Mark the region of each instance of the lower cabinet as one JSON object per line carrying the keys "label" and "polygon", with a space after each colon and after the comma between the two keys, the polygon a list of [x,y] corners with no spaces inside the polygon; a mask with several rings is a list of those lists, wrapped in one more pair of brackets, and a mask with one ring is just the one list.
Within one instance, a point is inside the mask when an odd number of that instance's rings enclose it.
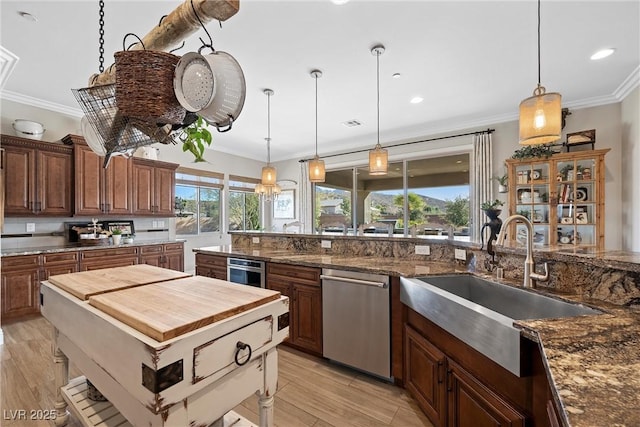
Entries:
{"label": "lower cabinet", "polygon": [[481,427],[525,427],[526,419],[524,414],[506,401],[481,381],[449,357],[435,345],[409,325],[405,325],[405,387],[413,396],[419,405],[435,426],[460,427],[474,426]]}
{"label": "lower cabinet", "polygon": [[41,280],[47,280],[50,276],[62,274],[74,273],[79,271],[79,252],[75,251],[69,252],[43,254],[41,259],[42,271]]}
{"label": "lower cabinet", "polygon": [[214,278],[222,280],[227,280],[227,256],[221,256],[197,253],[196,256],[196,275]]}
{"label": "lower cabinet", "polygon": [[35,314],[39,313],[39,290],[40,276],[39,255],[24,255],[26,256],[3,257],[1,264],[2,269],[1,274],[1,290],[2,294],[1,303],[1,317],[3,320],[31,314]]}
{"label": "lower cabinet", "polygon": [[183,243],[171,243],[169,244],[160,244],[156,245],[140,246],[140,263],[180,271],[184,271],[184,247]]}
{"label": "lower cabinet", "polygon": [[286,343],[297,348],[316,355],[322,356],[322,296],[320,274],[322,269],[318,268],[276,263],[267,263],[266,287],[273,290],[279,291],[290,298],[290,323],[289,327],[290,335]]}

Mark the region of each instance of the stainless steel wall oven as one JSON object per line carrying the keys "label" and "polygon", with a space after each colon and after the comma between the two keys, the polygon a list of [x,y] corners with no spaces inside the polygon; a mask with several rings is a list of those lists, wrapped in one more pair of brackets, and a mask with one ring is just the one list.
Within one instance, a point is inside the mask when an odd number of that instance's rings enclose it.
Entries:
{"label": "stainless steel wall oven", "polygon": [[227,258],[227,273],[228,281],[232,282],[256,287],[265,288],[265,263],[262,261],[233,258]]}

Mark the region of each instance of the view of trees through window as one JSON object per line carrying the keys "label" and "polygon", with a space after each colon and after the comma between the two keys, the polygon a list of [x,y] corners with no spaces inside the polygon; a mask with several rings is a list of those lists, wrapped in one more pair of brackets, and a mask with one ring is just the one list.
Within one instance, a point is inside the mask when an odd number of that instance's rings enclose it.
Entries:
{"label": "view of trees through window", "polygon": [[[468,239],[470,218],[469,199],[469,154],[463,154],[432,159],[424,159],[390,163],[388,175],[380,176],[370,176],[366,167],[356,169],[356,183],[353,184],[353,169],[328,171],[325,183],[315,185],[315,207],[316,229],[321,230],[320,223],[329,219],[341,219],[347,223],[350,234],[361,224],[381,223],[392,225],[394,235],[405,235],[405,169],[407,186],[407,235],[447,236],[451,230],[455,238]],[[364,233],[384,235],[388,232],[388,228],[366,227]],[[355,218],[356,223],[355,227],[351,224]]]}
{"label": "view of trees through window", "polygon": [[220,231],[220,189],[185,185],[176,185],[175,207],[176,217],[176,233],[180,235],[197,234],[207,232]]}
{"label": "view of trees through window", "polygon": [[252,193],[241,191],[230,191],[229,196],[229,230],[258,230],[261,228],[260,217],[260,201],[259,197],[256,193]]}

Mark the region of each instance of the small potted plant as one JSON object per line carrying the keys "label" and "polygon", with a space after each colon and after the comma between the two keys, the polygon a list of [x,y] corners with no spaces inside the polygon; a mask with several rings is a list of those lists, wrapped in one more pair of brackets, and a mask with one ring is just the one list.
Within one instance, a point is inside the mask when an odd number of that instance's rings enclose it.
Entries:
{"label": "small potted plant", "polygon": [[483,202],[481,205],[481,208],[490,219],[494,220],[500,215],[501,211],[500,207],[505,203],[497,199],[496,200]]}
{"label": "small potted plant", "polygon": [[212,142],[212,135],[208,129],[205,120],[201,117],[199,115],[195,121],[183,129],[182,133],[179,138],[183,144],[182,148],[184,152],[190,151],[195,156],[195,162],[205,162],[204,155],[205,145],[210,146]]}
{"label": "small potted plant", "polygon": [[505,173],[504,175],[497,177],[493,177],[494,180],[498,181],[498,192],[501,193],[507,193],[508,191],[508,175]]}
{"label": "small potted plant", "polygon": [[119,245],[121,241],[122,234],[122,230],[119,228],[115,228],[111,230],[111,235],[113,242],[114,245]]}

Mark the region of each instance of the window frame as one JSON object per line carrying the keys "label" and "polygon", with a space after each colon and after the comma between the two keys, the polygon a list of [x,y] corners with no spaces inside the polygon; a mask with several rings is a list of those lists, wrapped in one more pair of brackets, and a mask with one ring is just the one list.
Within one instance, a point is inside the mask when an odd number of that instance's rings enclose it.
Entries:
{"label": "window frame", "polygon": [[[175,188],[177,194],[177,186],[193,188],[196,190],[196,198],[195,202],[197,211],[195,212],[196,224],[196,232],[187,234],[178,234],[178,228],[176,224],[176,235],[183,236],[194,236],[207,235],[213,233],[222,233],[223,229],[223,221],[224,191],[224,174],[216,172],[190,168],[179,166],[175,172]],[[201,189],[216,189],[218,192],[218,229],[211,231],[201,231]],[[176,223],[179,217],[176,212]]]}

